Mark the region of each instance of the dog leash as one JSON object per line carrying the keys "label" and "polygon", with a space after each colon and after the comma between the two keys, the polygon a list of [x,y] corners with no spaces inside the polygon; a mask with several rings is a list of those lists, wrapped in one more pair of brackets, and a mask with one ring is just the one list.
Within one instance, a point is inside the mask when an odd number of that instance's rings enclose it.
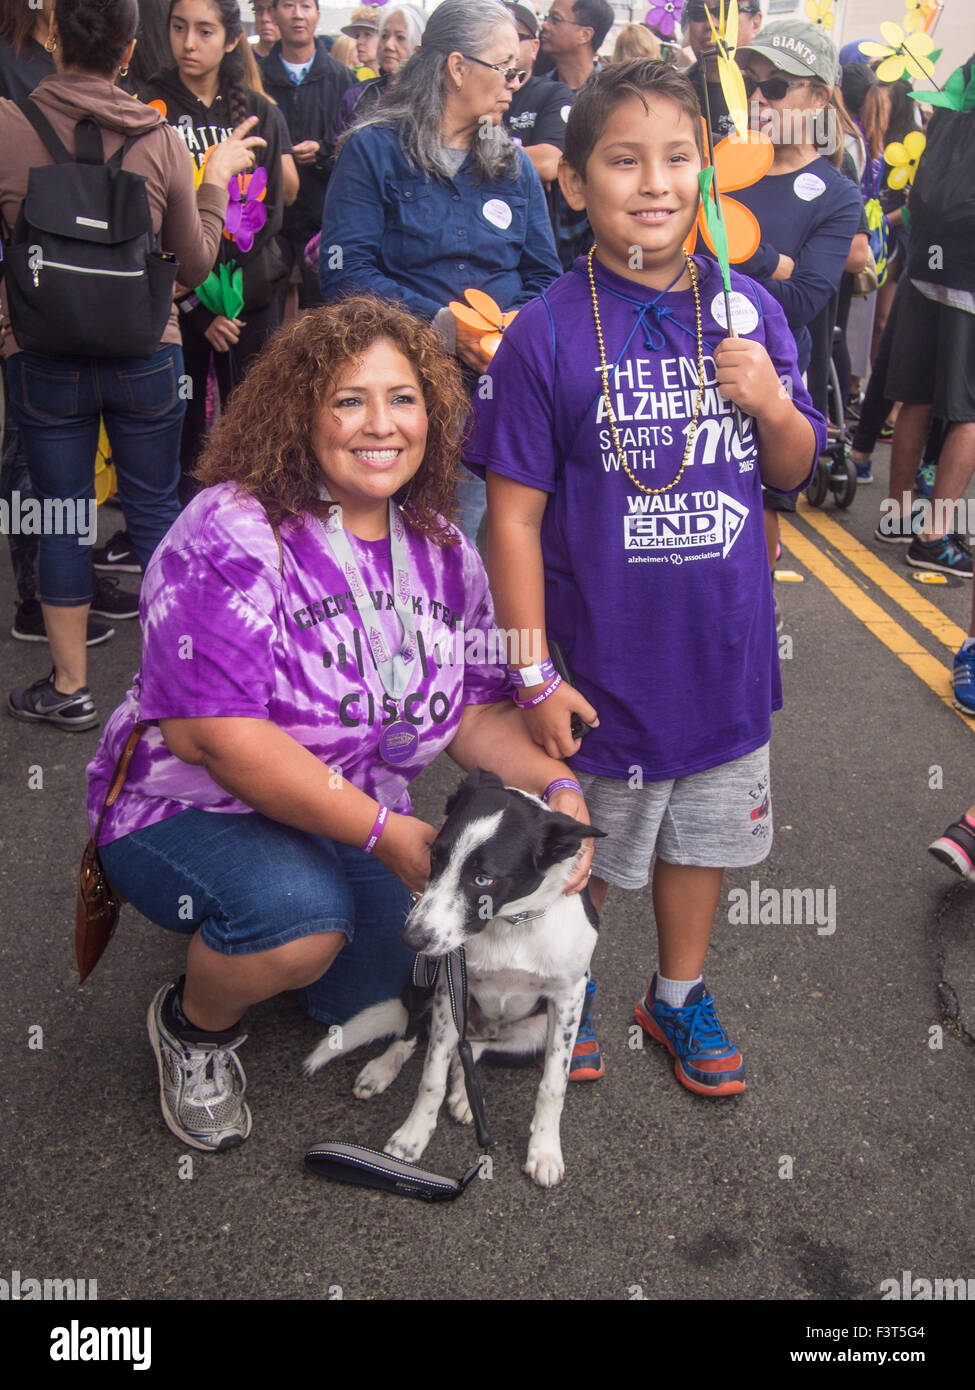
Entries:
{"label": "dog leash", "polygon": [[[461,1195],[481,1169],[480,1159],[458,1179],[448,1178],[364,1146],[335,1142],[322,1142],[306,1153],[305,1163],[310,1170],[328,1179],[352,1185],[371,1187],[429,1202],[450,1201]],[[465,950],[460,946],[443,957],[432,958],[421,954],[415,956],[412,975],[413,983],[421,988],[434,988],[443,965],[453,1020],[458,1033],[457,1047],[463,1070],[467,1096],[474,1118],[478,1142],[483,1150],[493,1144],[487,1128],[484,1101],[467,1032],[467,979]]]}
{"label": "dog leash", "polygon": [[474,1119],[478,1142],[482,1150],[490,1147],[493,1142],[487,1128],[485,1107],[480,1081],[477,1075],[471,1046],[467,1034],[467,985],[466,954],[463,946],[459,946],[444,956],[431,958],[418,952],[413,967],[413,983],[422,989],[435,987],[442,966],[444,970],[453,1020],[458,1034],[457,1050],[463,1070],[466,1092]]}

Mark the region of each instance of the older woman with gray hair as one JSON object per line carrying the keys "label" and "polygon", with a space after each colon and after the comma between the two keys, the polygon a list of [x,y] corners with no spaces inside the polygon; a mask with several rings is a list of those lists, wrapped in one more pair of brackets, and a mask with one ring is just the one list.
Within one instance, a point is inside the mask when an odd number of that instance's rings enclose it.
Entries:
{"label": "older woman with gray hair", "polygon": [[340,137],[354,122],[359,122],[368,114],[373,113],[385,95],[394,76],[419,48],[427,18],[426,14],[413,4],[405,4],[383,11],[379,21],[378,34],[377,65],[380,75],[359,83],[347,91],[341,100],[336,126],[336,135]]}
{"label": "older woman with gray hair", "polygon": [[[382,102],[343,138],[324,204],[319,276],[326,302],[356,290],[395,299],[436,324],[463,364],[469,388],[490,363],[475,332],[455,323],[447,305],[470,287],[487,292],[505,312],[535,297],[560,274],[543,188],[533,165],[502,128],[501,119],[522,76],[518,67],[519,41],[513,18],[498,0],[445,0],[428,18],[418,51],[403,65]],[[462,487],[462,529],[474,534],[484,503]]]}

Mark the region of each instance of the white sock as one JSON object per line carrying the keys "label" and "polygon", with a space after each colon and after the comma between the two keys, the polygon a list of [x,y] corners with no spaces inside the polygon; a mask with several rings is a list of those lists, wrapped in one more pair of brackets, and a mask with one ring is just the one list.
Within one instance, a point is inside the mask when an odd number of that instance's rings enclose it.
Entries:
{"label": "white sock", "polygon": [[683,1006],[688,995],[694,987],[702,982],[702,976],[690,981],[671,980],[658,973],[656,979],[656,997],[671,1007],[678,1008]]}

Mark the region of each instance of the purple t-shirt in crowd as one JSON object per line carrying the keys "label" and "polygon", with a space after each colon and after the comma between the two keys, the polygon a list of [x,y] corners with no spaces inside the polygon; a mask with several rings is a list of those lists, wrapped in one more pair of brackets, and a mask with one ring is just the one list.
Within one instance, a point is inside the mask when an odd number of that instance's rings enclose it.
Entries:
{"label": "purple t-shirt in crowd", "polygon": [[[251,809],[217,785],[203,768],[183,762],[170,753],[155,722],[161,719],[219,716],[268,719],[391,811],[410,813],[407,785],[455,737],[464,705],[489,703],[507,697],[507,675],[498,658],[492,603],[483,566],[474,546],[463,536],[455,546],[439,547],[407,525],[418,652],[401,708],[421,737],[413,759],[394,767],[382,761],[377,748],[382,728],[395,719],[354,609],[349,583],[315,520],[281,526],[282,565],[268,516],[254,498],[225,483],[198,493],[170,530],[146,569],[140,602],[144,646],[140,671],[122,704],[112,713],[89,768],[88,817],[93,832],[120,749],[137,719],[150,722],[135,751],[124,787],[115,805],[107,810],[100,837],[102,845],[191,807],[230,814]],[[390,540],[364,541],[350,535],[350,542],[370,595],[369,624],[378,622],[392,651],[400,647],[403,633],[392,603]]]}
{"label": "purple t-shirt in crowd", "polygon": [[[476,393],[474,430],[464,456],[476,473],[490,469],[550,495],[541,525],[547,636],[563,644],[576,686],[597,710],[601,725],[586,736],[572,762],[577,769],[616,779],[666,780],[717,766],[762,746],[770,738],[771,710],[781,707],[781,688],[756,439],[750,416],[739,440],[731,405],[716,389],[713,350],[726,335],[720,274],[715,263],[697,259],[702,316],[705,392],[691,459],[677,486],[653,498],[636,489],[619,465],[602,394],[597,336],[585,257],[569,271],[521,311],[506,332],[490,370],[492,389]],[[693,291],[658,293],[617,275],[594,261],[613,412],[629,468],[646,488],[663,488],[678,476],[698,387]],[[826,427],[797,375],[795,344],[781,308],[763,288],[732,272],[737,332],[765,345],[781,381],[816,431],[818,450],[826,448]]]}

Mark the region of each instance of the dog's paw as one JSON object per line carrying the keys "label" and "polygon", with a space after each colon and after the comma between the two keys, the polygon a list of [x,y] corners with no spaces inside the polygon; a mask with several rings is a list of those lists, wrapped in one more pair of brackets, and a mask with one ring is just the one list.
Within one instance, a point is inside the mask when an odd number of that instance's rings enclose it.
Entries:
{"label": "dog's paw", "polygon": [[365,1100],[386,1090],[396,1078],[401,1066],[391,1067],[385,1055],[373,1059],[360,1071],[353,1085],[353,1093],[357,1098]]}
{"label": "dog's paw", "polygon": [[463,1125],[469,1125],[473,1123],[473,1114],[465,1090],[450,1093],[447,1103],[450,1116],[457,1122]]}
{"label": "dog's paw", "polygon": [[409,1162],[414,1162],[420,1158],[426,1147],[430,1136],[421,1137],[404,1125],[389,1139],[384,1147],[384,1152],[396,1158]]}
{"label": "dog's paw", "polygon": [[562,1181],[565,1171],[561,1150],[552,1151],[530,1150],[523,1170],[530,1176],[537,1185],[546,1188],[554,1187]]}

